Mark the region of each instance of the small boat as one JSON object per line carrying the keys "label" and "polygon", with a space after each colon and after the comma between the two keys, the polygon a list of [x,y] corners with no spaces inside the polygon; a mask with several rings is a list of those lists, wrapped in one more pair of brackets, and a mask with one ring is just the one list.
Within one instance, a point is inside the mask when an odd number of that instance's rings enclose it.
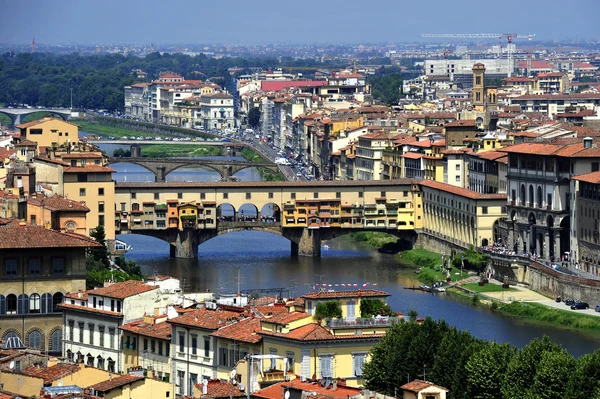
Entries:
{"label": "small boat", "polygon": [[327,244],[323,244],[322,247],[322,249],[327,250],[331,249],[329,248],[331,247]]}
{"label": "small boat", "polygon": [[446,292],[446,289],[443,287],[435,287],[433,290],[433,292]]}
{"label": "small boat", "polygon": [[431,292],[432,290],[432,288],[430,286],[426,285],[422,285],[418,287],[423,291],[427,292]]}

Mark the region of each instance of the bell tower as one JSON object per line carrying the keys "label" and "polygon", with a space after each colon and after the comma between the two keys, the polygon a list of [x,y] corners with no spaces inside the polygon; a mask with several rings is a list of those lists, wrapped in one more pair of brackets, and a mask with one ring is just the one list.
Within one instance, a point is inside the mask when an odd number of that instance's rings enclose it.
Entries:
{"label": "bell tower", "polygon": [[474,111],[485,111],[485,66],[480,63],[476,63],[473,67],[473,90],[472,92],[473,96],[472,101]]}

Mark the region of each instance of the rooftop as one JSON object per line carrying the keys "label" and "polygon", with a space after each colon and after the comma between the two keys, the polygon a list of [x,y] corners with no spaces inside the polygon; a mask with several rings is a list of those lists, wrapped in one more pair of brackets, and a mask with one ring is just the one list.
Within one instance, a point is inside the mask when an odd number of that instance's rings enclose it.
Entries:
{"label": "rooftop", "polygon": [[439,182],[431,180],[426,180],[424,179],[419,182],[423,186],[443,191],[463,197],[476,200],[494,199],[499,200],[506,200],[507,196],[506,194],[484,194],[476,192],[463,188],[444,183]]}
{"label": "rooftop", "polygon": [[52,211],[62,211],[85,212],[89,212],[90,210],[88,207],[80,202],[67,199],[56,194],[50,197],[46,197],[42,195],[30,196],[27,202],[29,206],[30,205],[41,207],[48,209]]}
{"label": "rooftop", "polygon": [[434,387],[446,391],[448,391],[448,389],[442,387],[427,381],[421,380],[414,380],[410,382],[401,386],[401,389],[408,391],[417,393],[427,388]]}
{"label": "rooftop", "polygon": [[300,390],[306,392],[313,392],[318,395],[322,395],[336,399],[345,399],[359,395],[362,393],[362,389],[350,387],[340,384],[337,385],[337,390],[334,390],[330,387],[323,387],[317,380],[316,382],[308,381],[303,382],[299,379],[295,379],[288,382],[283,382],[272,385],[253,393],[252,395],[259,398],[270,399],[281,399],[283,390],[287,388],[290,389]]}
{"label": "rooftop", "polygon": [[96,384],[89,387],[94,390],[100,392],[107,392],[113,389],[138,381],[145,379],[143,376],[139,376],[128,374],[127,375],[119,376]]}
{"label": "rooftop", "polygon": [[233,341],[238,341],[252,343],[257,343],[261,341],[261,337],[256,333],[261,330],[261,318],[248,318],[235,323],[220,328],[211,334],[213,336],[229,339]]}
{"label": "rooftop", "polygon": [[273,332],[264,330],[259,332],[260,335],[288,339],[296,341],[319,341],[342,340],[360,340],[378,338],[382,337],[386,334],[350,334],[334,335],[326,328],[316,323],[310,323],[294,329],[293,329],[286,333],[280,332]]}
{"label": "rooftop", "polygon": [[585,174],[574,176],[573,179],[579,181],[595,184],[600,184],[600,171],[595,171],[597,172],[593,172]]}
{"label": "rooftop", "polygon": [[304,312],[297,311],[295,312],[280,312],[270,317],[263,319],[263,323],[264,322],[275,324],[285,325],[295,321],[301,320],[307,318],[312,318],[311,314]]}
{"label": "rooftop", "polygon": [[326,299],[345,298],[368,297],[386,297],[391,295],[387,292],[367,289],[368,290],[360,290],[338,291],[320,291],[306,294],[301,297],[307,299]]}
{"label": "rooftop", "polygon": [[121,326],[119,328],[126,331],[141,335],[165,340],[169,340],[171,337],[172,326],[166,322],[154,323],[146,323],[142,320],[138,320]]}
{"label": "rooftop", "polygon": [[59,363],[49,367],[39,367],[35,366],[29,367],[21,372],[22,374],[33,377],[44,378],[44,384],[52,383],[53,382],[80,370],[80,367],[76,365],[65,363]]}
{"label": "rooftop", "polygon": [[82,248],[95,247],[100,245],[94,240],[85,236],[72,233],[64,233],[47,229],[41,226],[26,224],[15,219],[11,220],[3,219],[0,222],[0,249],[52,248]]}
{"label": "rooftop", "polygon": [[141,281],[131,280],[121,282],[117,282],[105,287],[97,288],[88,292],[88,295],[94,295],[119,299],[124,299],[136,295],[157,289],[158,289],[158,286],[149,285]]}
{"label": "rooftop", "polygon": [[219,309],[215,310],[210,310],[205,308],[201,308],[172,319],[168,321],[168,323],[210,330],[216,330],[227,325],[233,321],[238,321],[240,314],[239,312],[228,311]]}
{"label": "rooftop", "polygon": [[[239,385],[234,385],[229,381],[224,382],[218,379],[212,379],[208,381],[207,388],[207,394],[202,394],[203,386],[202,384],[196,384],[195,386],[200,392],[200,398],[215,398],[246,397],[247,394],[239,389]],[[281,399],[280,397],[276,399]]]}

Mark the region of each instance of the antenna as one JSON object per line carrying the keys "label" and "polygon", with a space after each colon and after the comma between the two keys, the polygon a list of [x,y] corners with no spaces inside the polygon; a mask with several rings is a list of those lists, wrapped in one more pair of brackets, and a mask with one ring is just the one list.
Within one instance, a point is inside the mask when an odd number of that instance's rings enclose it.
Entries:
{"label": "antenna", "polygon": [[34,53],[35,49],[35,38],[33,38],[32,41],[31,53]]}

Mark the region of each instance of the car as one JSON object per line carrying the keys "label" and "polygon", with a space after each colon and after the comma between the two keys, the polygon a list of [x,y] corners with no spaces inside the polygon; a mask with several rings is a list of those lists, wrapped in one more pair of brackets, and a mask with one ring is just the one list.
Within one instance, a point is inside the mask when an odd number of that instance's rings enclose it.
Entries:
{"label": "car", "polygon": [[566,299],[564,302],[564,304],[568,306],[571,306],[576,302],[572,299]]}
{"label": "car", "polygon": [[584,302],[577,302],[571,306],[571,309],[574,310],[588,309],[590,305]]}
{"label": "car", "polygon": [[595,311],[598,312],[600,312],[600,305],[596,305],[595,307]]}

